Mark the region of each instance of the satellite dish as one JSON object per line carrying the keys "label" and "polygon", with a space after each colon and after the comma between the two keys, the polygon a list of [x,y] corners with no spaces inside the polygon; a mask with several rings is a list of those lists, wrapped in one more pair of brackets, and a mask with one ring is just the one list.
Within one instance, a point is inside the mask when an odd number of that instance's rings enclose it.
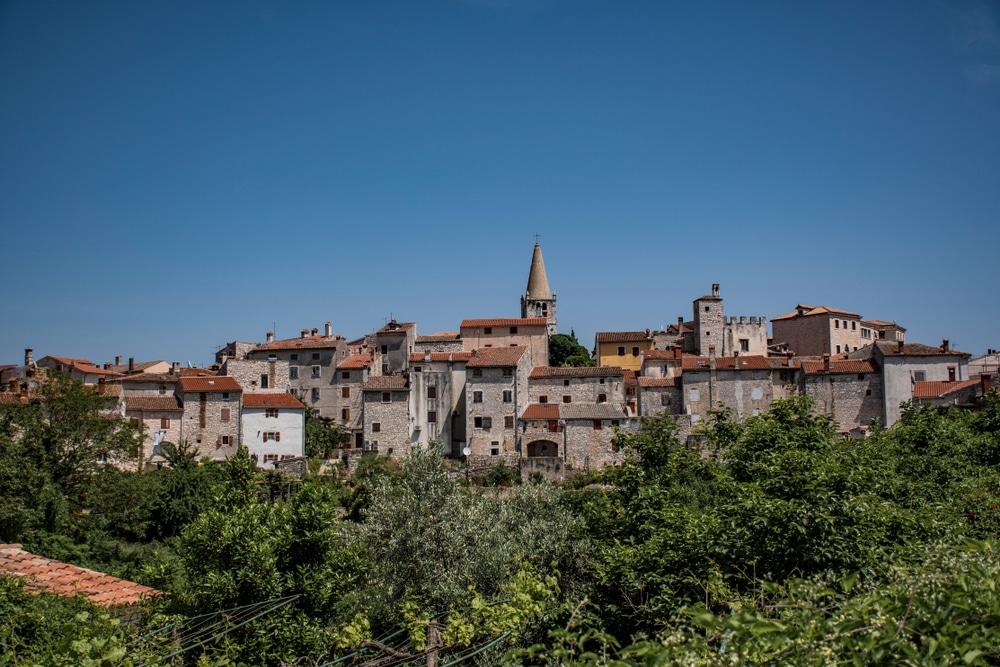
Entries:
{"label": "satellite dish", "polygon": [[467,456],[471,455],[471,450],[469,447],[465,447],[462,451],[463,455]]}

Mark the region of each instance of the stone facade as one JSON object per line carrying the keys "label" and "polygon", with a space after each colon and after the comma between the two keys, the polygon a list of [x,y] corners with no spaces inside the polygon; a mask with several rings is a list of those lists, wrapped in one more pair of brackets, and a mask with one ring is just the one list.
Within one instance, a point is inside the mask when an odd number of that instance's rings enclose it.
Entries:
{"label": "stone facade", "polygon": [[[521,318],[542,318],[546,320],[547,335],[551,335],[557,333],[556,300],[556,294],[550,290],[540,246],[537,242],[534,247],[531,265],[526,290],[520,301],[520,308]],[[540,357],[535,356],[536,362],[540,365],[547,365],[547,360],[543,363]]]}
{"label": "stone facade", "polygon": [[414,348],[414,352],[419,353],[429,350],[432,352],[459,352],[464,351],[464,344],[461,338],[460,332],[439,332],[431,335],[420,335],[416,337]]}
{"label": "stone facade", "polygon": [[681,377],[638,377],[637,381],[638,387],[638,414],[643,417],[650,417],[664,412],[673,415],[680,414],[684,407]]}
{"label": "stone facade", "polygon": [[413,352],[416,338],[416,325],[412,322],[399,323],[393,317],[389,323],[375,333],[372,337],[372,346],[381,356],[381,374],[385,375],[401,373],[407,369],[408,357]]}
{"label": "stone facade", "polygon": [[415,353],[410,356],[411,410],[418,443],[425,444],[436,440],[441,442],[447,455],[459,457],[467,440],[466,429],[466,389],[467,375],[466,366],[471,357],[471,352],[429,352]]}
{"label": "stone facade", "polygon": [[143,466],[147,469],[154,469],[164,460],[158,446],[168,442],[175,445],[180,444],[183,439],[183,408],[172,390],[170,395],[158,396],[125,396],[125,418],[139,422],[143,428],[143,438],[142,456]]}
{"label": "stone facade", "polygon": [[801,361],[801,391],[812,398],[818,411],[831,415],[843,430],[850,431],[870,424],[875,418],[881,423],[885,422],[881,373],[871,360],[849,360],[841,359],[831,360],[828,356],[822,361]]}
{"label": "stone facade", "polygon": [[873,360],[882,371],[885,423],[890,426],[899,419],[902,413],[900,405],[913,399],[914,382],[929,381],[962,381],[968,379],[968,360],[972,356],[968,353],[950,349],[946,339],[938,348],[917,343],[889,342],[878,342],[868,348],[859,351],[856,356]]}
{"label": "stone facade", "polygon": [[648,329],[644,331],[612,332],[596,332],[595,337],[596,361],[598,366],[608,366],[619,367],[623,369],[638,372],[643,362],[643,353],[653,350],[655,344],[652,332]]}
{"label": "stone facade", "polygon": [[540,366],[548,365],[548,332],[545,318],[493,318],[491,319],[466,319],[461,324],[460,332],[464,345],[464,350],[469,352],[482,348],[525,347],[529,349],[534,364]]}
{"label": "stone facade", "polygon": [[773,399],[773,389],[770,366],[765,357],[756,356],[722,357],[716,358],[711,349],[709,357],[685,358],[682,378],[683,386],[684,413],[703,420],[709,416],[709,412],[718,409],[720,403],[731,409],[738,419],[766,411]]}
{"label": "stone facade", "polygon": [[362,386],[372,377],[381,375],[371,369],[380,367],[380,355],[356,354],[342,361],[337,367],[335,373],[335,385],[336,404],[330,417],[346,429],[351,438],[351,448],[360,449],[364,448],[363,407]]}
{"label": "stone facade", "polygon": [[520,453],[520,443],[517,436],[516,421],[522,407],[526,404],[529,384],[528,377],[532,366],[530,349],[524,347],[500,347],[475,350],[466,367],[466,443],[474,456],[493,456]]}
{"label": "stone facade", "polygon": [[284,360],[238,359],[227,359],[223,363],[219,371],[219,375],[232,377],[238,382],[245,392],[273,392],[286,393],[290,391],[291,387],[289,375],[289,362]]}
{"label": "stone facade", "polygon": [[411,427],[410,410],[410,387],[407,377],[397,376],[372,376],[362,385],[362,416],[364,447],[365,451],[396,457],[404,457],[408,455],[416,439]]}
{"label": "stone facade", "polygon": [[624,368],[607,366],[602,367],[567,368],[537,367],[530,372],[527,402],[534,403],[589,404],[608,404],[623,408],[625,401]]}
{"label": "stone facade", "polygon": [[859,314],[827,307],[814,307],[798,303],[794,312],[771,319],[774,344],[784,344],[798,356],[814,356],[843,354],[856,351],[873,342],[873,331],[865,326]]}
{"label": "stone facade", "polygon": [[214,460],[222,460],[232,455],[241,441],[241,427],[242,389],[233,378],[225,377],[179,378],[178,392],[184,409],[180,438],[194,446],[199,456],[207,456]]}

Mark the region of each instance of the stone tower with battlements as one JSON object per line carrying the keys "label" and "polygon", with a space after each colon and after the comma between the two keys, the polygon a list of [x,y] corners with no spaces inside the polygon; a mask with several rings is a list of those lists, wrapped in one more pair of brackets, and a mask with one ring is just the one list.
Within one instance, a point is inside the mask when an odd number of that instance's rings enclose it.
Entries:
{"label": "stone tower with battlements", "polygon": [[693,300],[693,322],[695,350],[702,355],[708,355],[710,346],[714,346],[716,354],[723,355],[724,329],[725,321],[723,311],[723,301],[720,295],[720,284],[712,284],[712,295],[705,295]]}
{"label": "stone tower with battlements", "polygon": [[526,291],[521,298],[521,318],[544,317],[547,321],[547,330],[549,335],[556,334],[556,294],[551,291],[547,278],[544,262],[540,245],[536,242],[533,253]]}

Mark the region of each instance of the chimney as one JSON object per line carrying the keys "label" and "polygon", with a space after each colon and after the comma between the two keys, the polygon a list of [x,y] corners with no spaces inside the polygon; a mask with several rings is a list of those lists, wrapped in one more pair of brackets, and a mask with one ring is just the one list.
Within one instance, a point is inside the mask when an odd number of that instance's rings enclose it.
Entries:
{"label": "chimney", "polygon": [[324,331],[325,337],[329,338],[332,337],[332,326],[331,322],[327,321],[325,325]]}
{"label": "chimney", "polygon": [[673,350],[673,358],[676,359],[681,359],[682,357],[682,350],[681,346],[674,345]]}
{"label": "chimney", "polygon": [[430,362],[431,360],[431,349],[429,348],[425,348],[424,354],[424,358],[425,362]]}
{"label": "chimney", "polygon": [[716,367],[716,349],[714,344],[709,345],[709,368],[713,371]]}
{"label": "chimney", "polygon": [[270,331],[269,331],[267,332],[266,333],[266,342],[270,343],[274,341],[274,332]]}
{"label": "chimney", "polygon": [[103,369],[106,370],[110,370],[111,364],[107,362],[106,361],[103,365]]}
{"label": "chimney", "polygon": [[830,370],[830,353],[823,353],[823,371],[829,374]]}
{"label": "chimney", "polygon": [[309,332],[309,330],[307,329],[302,329],[300,333],[301,333],[301,337],[304,338],[308,336]]}
{"label": "chimney", "polygon": [[649,328],[646,328],[645,333],[645,335],[647,339],[651,338],[651,332]]}
{"label": "chimney", "polygon": [[683,334],[683,316],[678,316],[677,321],[677,328],[678,336],[684,335]]}
{"label": "chimney", "polygon": [[33,352],[32,348],[25,348],[24,365],[28,367],[33,366]]}
{"label": "chimney", "polygon": [[713,284],[712,287],[712,296],[715,297],[719,297],[720,295],[720,285],[718,284]]}
{"label": "chimney", "polygon": [[794,353],[790,351],[786,352],[786,363],[787,367],[791,368],[793,367]]}
{"label": "chimney", "polygon": [[318,328],[312,328],[311,331],[311,335],[313,336],[317,336],[318,332]]}
{"label": "chimney", "polygon": [[178,361],[174,361],[171,365],[170,373],[175,376],[179,375],[179,369],[180,365]]}
{"label": "chimney", "polygon": [[943,339],[941,346],[941,351],[947,353],[949,350],[949,340],[947,339]]}
{"label": "chimney", "polygon": [[134,357],[130,357],[129,359],[128,368],[128,372],[132,373],[133,371],[134,373]]}
{"label": "chimney", "polygon": [[898,341],[897,346],[898,354],[903,354],[904,350],[904,342],[902,341]]}
{"label": "chimney", "polygon": [[118,366],[122,365],[122,356],[120,355],[116,355],[114,365]]}
{"label": "chimney", "polygon": [[991,374],[984,373],[980,376],[981,382],[981,391],[984,396],[992,390],[992,379]]}

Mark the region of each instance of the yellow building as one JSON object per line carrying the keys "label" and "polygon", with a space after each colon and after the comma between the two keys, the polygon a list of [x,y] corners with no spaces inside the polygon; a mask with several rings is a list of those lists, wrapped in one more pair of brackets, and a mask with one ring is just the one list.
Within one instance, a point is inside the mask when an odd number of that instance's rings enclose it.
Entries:
{"label": "yellow building", "polygon": [[634,332],[597,332],[595,343],[598,366],[616,366],[637,372],[641,370],[643,352],[654,349],[654,342],[650,330]]}

